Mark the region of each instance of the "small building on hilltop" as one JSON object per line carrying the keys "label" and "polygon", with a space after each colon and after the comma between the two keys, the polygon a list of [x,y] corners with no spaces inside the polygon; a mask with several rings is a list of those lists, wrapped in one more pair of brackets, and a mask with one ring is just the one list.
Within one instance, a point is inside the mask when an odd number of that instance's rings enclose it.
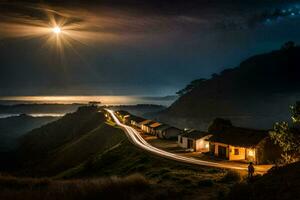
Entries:
{"label": "small building on hilltop", "polygon": [[146,133],[150,133],[150,125],[154,123],[156,123],[156,122],[149,119],[145,120],[140,123],[140,128]]}
{"label": "small building on hilltop", "polygon": [[158,138],[165,139],[170,139],[177,138],[178,135],[182,133],[182,130],[175,127],[164,124],[165,125],[162,125],[156,128],[155,129],[156,134]]}
{"label": "small building on hilltop", "polygon": [[268,131],[243,128],[231,126],[217,130],[210,130],[213,136],[209,139],[210,141],[210,151],[214,156],[225,159],[230,160],[251,161],[257,164],[269,163],[277,159],[280,155],[278,147],[274,145],[269,136]]}
{"label": "small building on hilltop", "polygon": [[144,120],[144,118],[133,115],[130,115],[129,120],[131,125],[136,127],[141,128],[141,127],[140,123],[146,120],[145,118]]}
{"label": "small building on hilltop", "polygon": [[208,152],[209,150],[209,143],[208,139],[212,136],[210,133],[201,131],[193,130],[192,130],[179,135],[178,136],[178,145],[183,148],[190,149],[191,149],[194,151]]}
{"label": "small building on hilltop", "polygon": [[156,135],[156,129],[159,127],[165,125],[159,122],[155,122],[155,123],[149,125],[150,132],[151,133],[149,134]]}
{"label": "small building on hilltop", "polygon": [[117,115],[121,120],[124,124],[130,124],[130,118],[131,114],[129,112],[122,110],[117,111],[115,112]]}

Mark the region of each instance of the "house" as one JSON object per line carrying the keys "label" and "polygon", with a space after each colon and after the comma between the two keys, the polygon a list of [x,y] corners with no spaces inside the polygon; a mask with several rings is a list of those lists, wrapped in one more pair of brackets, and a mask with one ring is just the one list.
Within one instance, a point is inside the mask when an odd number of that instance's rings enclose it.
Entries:
{"label": "house", "polygon": [[155,123],[157,123],[151,120],[148,119],[143,121],[139,124],[141,129],[146,133],[150,133],[150,126],[151,124]]}
{"label": "house", "polygon": [[183,148],[192,149],[195,151],[208,152],[209,150],[209,143],[208,139],[212,136],[210,133],[201,131],[194,130],[190,130],[192,131],[185,132],[182,134],[178,135],[178,145]]}
{"label": "house", "polygon": [[156,122],[154,123],[149,126],[150,132],[149,133],[153,135],[156,135],[156,129],[161,126],[163,126],[163,124],[158,122]]}
{"label": "house", "polygon": [[182,133],[182,130],[179,129],[175,127],[170,126],[165,124],[165,125],[160,126],[156,128],[155,129],[155,130],[157,137],[164,139],[168,139],[177,138],[178,135]]}
{"label": "house", "polygon": [[163,131],[170,127],[170,126],[166,124],[162,124],[162,125],[155,128],[155,132],[157,137],[162,138],[163,138]]}
{"label": "house", "polygon": [[131,125],[136,127],[141,128],[140,123],[146,120],[145,118],[144,120],[144,118],[133,115],[130,115],[129,119],[127,120],[129,120]]}
{"label": "house", "polygon": [[131,114],[129,112],[122,110],[118,110],[120,111],[116,111],[117,116],[119,117],[124,124],[129,124],[130,122],[130,118]]}
{"label": "house", "polygon": [[257,164],[260,164],[276,160],[280,154],[279,149],[271,140],[269,136],[268,131],[251,129],[230,126],[219,130],[211,130],[213,135],[210,139],[210,151],[214,156],[225,159],[230,160],[252,161]]}

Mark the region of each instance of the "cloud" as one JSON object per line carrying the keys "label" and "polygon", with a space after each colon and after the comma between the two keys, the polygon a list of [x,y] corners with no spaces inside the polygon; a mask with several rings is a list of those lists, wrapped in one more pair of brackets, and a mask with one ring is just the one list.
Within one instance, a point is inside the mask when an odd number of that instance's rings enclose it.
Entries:
{"label": "cloud", "polygon": [[55,23],[61,23],[65,28],[65,32],[76,41],[86,44],[96,42],[124,42],[141,41],[145,40],[150,36],[161,42],[160,37],[166,40],[182,33],[189,34],[215,29],[228,30],[250,28],[255,26],[269,17],[276,15],[277,11],[264,14],[261,11],[266,8],[271,10],[270,5],[274,7],[275,3],[258,3],[262,1],[247,1],[232,3],[228,3],[228,1],[215,0],[211,1],[191,1],[183,3],[180,1],[145,1],[144,3],[134,0],[121,1],[117,0],[109,1],[89,1],[89,3],[84,3],[84,1],[72,1],[72,3],[56,1],[57,3],[42,4],[30,3],[10,3],[8,0],[1,4],[0,12],[2,12],[0,25],[5,28],[0,29],[0,37],[44,37],[47,33],[46,28],[50,28]]}
{"label": "cloud", "polygon": [[64,29],[66,34],[75,40],[83,43],[96,41],[105,42],[116,42],[129,41],[143,38],[152,35],[175,34],[180,31],[180,28],[184,27],[186,31],[192,30],[195,26],[204,26],[208,24],[208,21],[196,17],[184,15],[172,15],[150,14],[142,15],[136,12],[131,12],[128,10],[120,10],[115,8],[105,7],[106,8],[98,7],[94,8],[86,7],[67,7],[32,4],[5,4],[2,8],[6,12],[2,12],[0,26],[5,28],[0,29],[0,37],[4,38],[9,37],[43,37],[47,34],[51,34],[50,29],[56,24],[60,24]]}

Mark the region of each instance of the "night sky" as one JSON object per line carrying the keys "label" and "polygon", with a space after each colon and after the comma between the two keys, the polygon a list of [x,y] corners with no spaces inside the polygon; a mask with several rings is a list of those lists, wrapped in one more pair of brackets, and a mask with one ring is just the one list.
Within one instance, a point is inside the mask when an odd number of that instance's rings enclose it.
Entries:
{"label": "night sky", "polygon": [[[212,73],[217,73],[227,68],[236,66],[243,60],[252,55],[278,49],[284,42],[292,40],[300,44],[300,1],[276,0],[205,0],[191,1],[167,0],[159,1],[125,0],[73,1],[28,1],[0,1],[0,95],[168,95],[173,94],[192,80],[198,78],[209,78]],[[52,33],[53,21],[61,24],[62,32],[59,36]],[[52,37],[59,37],[60,44]]]}

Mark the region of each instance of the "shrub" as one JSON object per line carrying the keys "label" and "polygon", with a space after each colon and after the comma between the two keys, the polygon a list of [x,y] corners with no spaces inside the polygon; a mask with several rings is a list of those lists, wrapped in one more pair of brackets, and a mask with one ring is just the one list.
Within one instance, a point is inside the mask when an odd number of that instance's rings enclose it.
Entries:
{"label": "shrub", "polygon": [[198,181],[198,186],[199,186],[202,187],[200,186],[205,187],[210,187],[214,185],[214,182],[212,180],[208,179],[206,179]]}
{"label": "shrub", "polygon": [[122,178],[116,177],[80,180],[56,180],[46,179],[24,178],[19,178],[7,176],[8,177],[0,177],[0,199],[11,200],[9,199],[18,200],[29,200],[34,199],[51,200],[49,199],[64,200],[99,199],[154,199],[157,194],[150,184],[143,176],[136,174]]}
{"label": "shrub", "polygon": [[223,182],[240,182],[242,179],[241,175],[237,171],[229,170],[225,175],[220,181]]}

